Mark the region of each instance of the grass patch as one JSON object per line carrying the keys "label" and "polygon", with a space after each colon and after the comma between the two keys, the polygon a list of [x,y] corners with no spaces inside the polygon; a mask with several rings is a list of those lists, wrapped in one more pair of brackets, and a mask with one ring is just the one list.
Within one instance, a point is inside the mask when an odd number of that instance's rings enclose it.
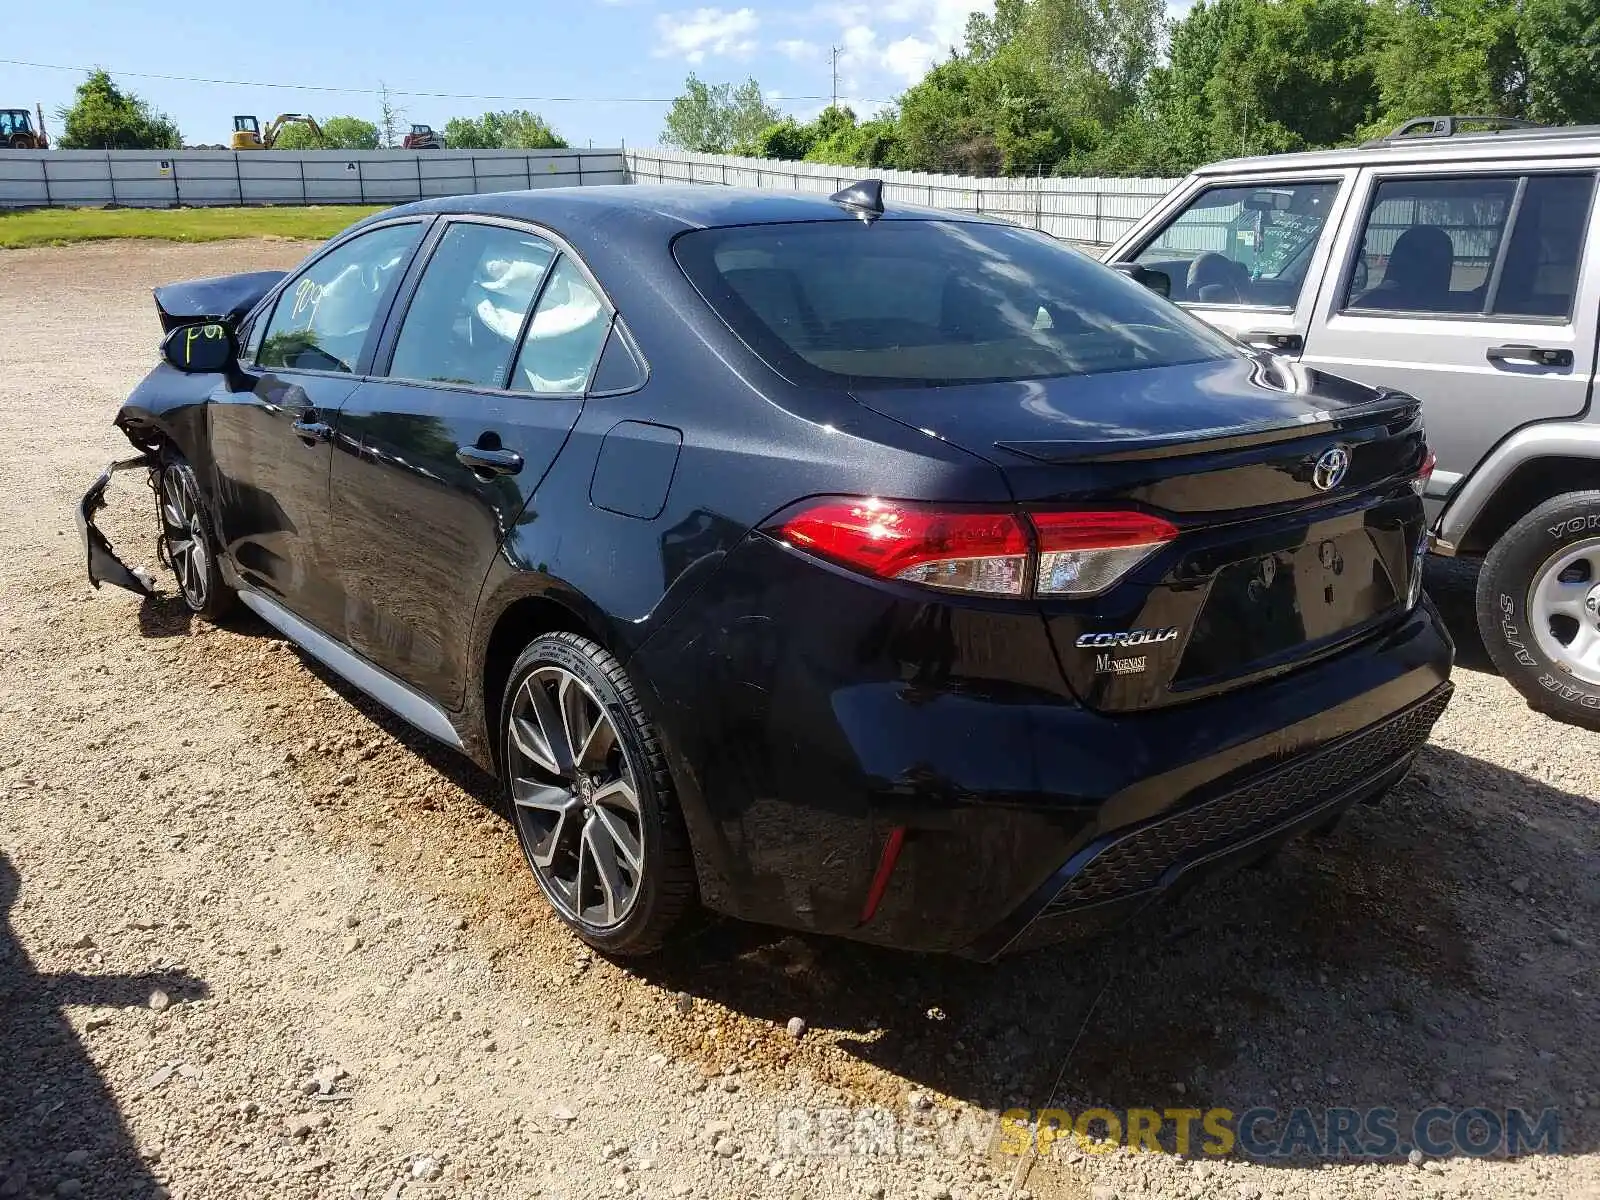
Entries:
{"label": "grass patch", "polygon": [[361,218],[382,210],[383,206],[341,206],[154,209],[42,209],[23,211],[0,211],[0,248],[10,249],[39,246],[58,246],[87,241],[129,238],[148,238],[184,242],[198,242],[266,236],[323,241]]}

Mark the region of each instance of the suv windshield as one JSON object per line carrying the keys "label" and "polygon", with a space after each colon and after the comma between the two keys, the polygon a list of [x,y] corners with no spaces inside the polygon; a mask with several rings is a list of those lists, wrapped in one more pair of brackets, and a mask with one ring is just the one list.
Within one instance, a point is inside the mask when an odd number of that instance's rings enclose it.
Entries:
{"label": "suv windshield", "polygon": [[1238,352],[1227,340],[1120,274],[1037,234],[1007,226],[953,221],[885,219],[877,222],[837,221],[708,229],[680,236],[673,251],[693,283],[740,338],[785,376],[815,382],[884,386],[1020,380],[1170,365],[1223,358]]}

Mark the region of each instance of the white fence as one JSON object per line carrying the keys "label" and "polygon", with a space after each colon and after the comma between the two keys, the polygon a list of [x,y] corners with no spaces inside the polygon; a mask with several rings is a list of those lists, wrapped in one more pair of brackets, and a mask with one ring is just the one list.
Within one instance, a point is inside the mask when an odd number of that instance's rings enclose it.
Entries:
{"label": "white fence", "polygon": [[461,151],[0,151],[0,207],[101,206],[161,207],[222,205],[391,204],[431,197],[571,185],[628,182],[621,150]]}
{"label": "white fence", "polygon": [[624,151],[629,175],[633,182],[694,183],[832,193],[860,177],[882,178],[885,199],[1000,217],[1074,242],[1106,245],[1116,240],[1165,195],[1179,180],[1144,178],[988,178],[757,159],[653,149]]}

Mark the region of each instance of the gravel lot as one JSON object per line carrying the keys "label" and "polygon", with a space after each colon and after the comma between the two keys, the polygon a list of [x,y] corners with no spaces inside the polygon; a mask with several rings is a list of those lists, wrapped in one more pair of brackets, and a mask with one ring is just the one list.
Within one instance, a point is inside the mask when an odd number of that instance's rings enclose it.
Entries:
{"label": "gravel lot", "polygon": [[[1538,718],[1485,665],[1460,569],[1438,571],[1438,592],[1463,643],[1458,693],[1415,774],[1384,801],[1261,870],[1208,884],[1109,941],[981,968],[718,924],[652,963],[620,967],[583,952],[548,915],[518,857],[492,782],[371,707],[246,615],[219,630],[193,624],[171,593],[150,601],[86,586],[72,507],[102,463],[128,450],[108,420],[152,359],[158,329],[148,288],[178,278],[291,264],[304,247],[263,241],[192,246],[128,243],[0,254],[0,597],[0,1197],[802,1196],[979,1197],[1600,1197],[1600,979],[1600,737]],[[876,1104],[937,1131],[1016,1105],[1043,1106],[1068,1108],[1313,1106],[1559,1108],[1560,1154],[1359,1164],[1307,1156],[1270,1165],[1164,1154],[1060,1152],[1031,1164],[983,1144],[924,1156],[804,1156],[778,1137],[781,1110]],[[149,493],[123,476],[107,527],[132,562],[153,560]]]}

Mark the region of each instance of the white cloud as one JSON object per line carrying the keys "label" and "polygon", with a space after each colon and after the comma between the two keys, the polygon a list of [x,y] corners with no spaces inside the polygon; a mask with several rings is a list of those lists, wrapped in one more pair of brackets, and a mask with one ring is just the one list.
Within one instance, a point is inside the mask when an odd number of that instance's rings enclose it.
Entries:
{"label": "white cloud", "polygon": [[888,45],[883,52],[882,59],[885,68],[909,85],[919,81],[939,57],[942,50],[937,44],[913,35],[903,38]]}
{"label": "white cloud", "polygon": [[913,85],[952,49],[964,45],[967,22],[975,12],[992,13],[995,0],[879,0],[878,4],[857,0],[822,0],[810,12],[811,23],[829,25],[839,30],[836,39],[844,48],[840,67],[850,69],[864,87],[877,90]]}
{"label": "white cloud", "polygon": [[663,14],[657,17],[656,26],[659,41],[653,53],[659,57],[681,57],[693,65],[703,62],[707,56],[746,57],[756,50],[755,34],[761,24],[753,9],[747,7],[730,11],[717,8],[700,8],[687,13]]}
{"label": "white cloud", "polygon": [[776,43],[776,49],[790,59],[797,61],[813,59],[819,55],[820,48],[817,44],[803,39],[785,39]]}

